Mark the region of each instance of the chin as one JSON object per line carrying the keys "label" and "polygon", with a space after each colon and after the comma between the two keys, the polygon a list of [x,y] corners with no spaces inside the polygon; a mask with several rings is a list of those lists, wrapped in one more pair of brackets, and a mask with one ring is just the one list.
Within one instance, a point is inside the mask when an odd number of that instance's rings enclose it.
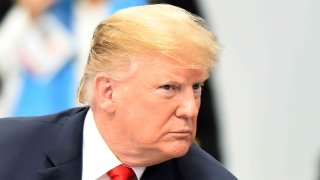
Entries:
{"label": "chin", "polygon": [[183,156],[188,152],[190,147],[192,143],[193,142],[188,142],[184,141],[186,142],[176,142],[171,145],[170,148],[166,149],[170,152],[167,153],[173,158],[177,158]]}

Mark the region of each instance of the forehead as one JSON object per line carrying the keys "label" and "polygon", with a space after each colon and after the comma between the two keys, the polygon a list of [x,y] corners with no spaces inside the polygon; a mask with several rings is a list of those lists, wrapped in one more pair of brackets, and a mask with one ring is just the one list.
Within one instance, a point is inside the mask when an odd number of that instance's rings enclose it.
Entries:
{"label": "forehead", "polygon": [[132,58],[130,70],[129,74],[136,75],[141,75],[146,79],[151,77],[159,79],[163,78],[177,80],[181,79],[182,80],[186,78],[192,79],[196,79],[199,81],[203,81],[207,79],[209,75],[209,71],[206,67],[196,66],[188,66],[188,64],[181,64],[176,61],[164,56],[151,54],[146,54],[142,55],[137,55]]}

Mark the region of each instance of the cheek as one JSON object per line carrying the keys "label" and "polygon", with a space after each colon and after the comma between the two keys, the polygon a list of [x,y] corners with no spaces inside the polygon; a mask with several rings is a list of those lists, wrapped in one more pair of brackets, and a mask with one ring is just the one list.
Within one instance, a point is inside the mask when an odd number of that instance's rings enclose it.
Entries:
{"label": "cheek", "polygon": [[[128,110],[128,114],[131,114],[137,123],[140,121],[140,123],[149,123],[153,125],[158,124],[163,124],[167,122],[170,117],[174,115],[175,108],[173,104],[173,103],[166,99],[159,97],[156,95],[152,93],[149,94],[139,94],[138,93],[136,97],[130,97],[135,100],[131,102],[130,101],[130,106]],[[129,102],[125,102],[123,103],[127,103]]]}
{"label": "cheek", "polygon": [[172,108],[166,104],[157,103],[145,101],[144,103],[133,104],[136,105],[127,112],[128,119],[133,126],[131,134],[131,137],[136,139],[132,141],[139,141],[143,144],[150,144],[159,141],[163,135],[170,127],[170,120],[174,114],[174,108]]}
{"label": "cheek", "polygon": [[129,111],[132,116],[132,123],[135,123],[140,125],[141,130],[145,130],[154,131],[154,133],[163,129],[169,121],[174,115],[174,110],[171,109],[174,109],[167,106],[163,106],[159,104],[152,104],[144,103],[144,105],[139,107],[137,106]]}
{"label": "cheek", "polygon": [[193,140],[195,138],[197,130],[197,119],[193,120],[192,120],[193,134],[192,133]]}
{"label": "cheek", "polygon": [[[197,127],[197,123],[198,115],[192,119],[191,121],[192,125],[194,134],[193,132],[193,138],[195,138],[196,134]],[[197,110],[199,114],[200,104],[201,106],[201,100],[200,99],[196,101],[197,105],[196,103],[197,107]]]}
{"label": "cheek", "polygon": [[155,94],[151,93],[137,89],[126,93],[122,93],[122,97],[118,103],[117,110],[118,108],[118,115],[117,119],[120,119],[122,125],[127,127],[125,132],[132,142],[142,143],[143,144],[154,143],[154,141],[158,141],[162,136],[170,127],[170,120],[174,116],[175,108],[173,102],[169,100],[159,97]]}

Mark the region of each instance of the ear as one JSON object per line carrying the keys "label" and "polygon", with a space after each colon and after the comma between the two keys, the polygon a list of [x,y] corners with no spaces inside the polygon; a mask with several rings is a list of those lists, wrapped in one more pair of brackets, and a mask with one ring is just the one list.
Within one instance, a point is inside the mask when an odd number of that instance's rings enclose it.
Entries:
{"label": "ear", "polygon": [[94,100],[97,106],[107,112],[112,113],[115,111],[115,106],[113,97],[114,89],[114,84],[112,80],[107,74],[103,73],[99,73],[95,76],[94,81]]}

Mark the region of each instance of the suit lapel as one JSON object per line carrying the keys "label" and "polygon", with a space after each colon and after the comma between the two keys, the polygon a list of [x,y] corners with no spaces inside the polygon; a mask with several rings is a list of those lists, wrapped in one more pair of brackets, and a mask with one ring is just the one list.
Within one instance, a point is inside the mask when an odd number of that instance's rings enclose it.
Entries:
{"label": "suit lapel", "polygon": [[63,123],[60,131],[56,139],[53,143],[53,148],[47,149],[47,156],[48,160],[52,167],[39,171],[38,176],[39,180],[52,180],[56,179],[63,180],[77,180],[81,179],[82,171],[82,152],[83,132],[83,128],[85,116],[89,108],[78,108],[71,110],[70,115],[66,114],[62,114],[61,117],[64,119],[58,119],[59,123]]}
{"label": "suit lapel", "polygon": [[39,171],[38,174],[38,179],[41,180],[58,180],[56,179],[63,180],[80,180],[82,175],[82,160],[81,156],[71,161],[64,164],[53,167]]}

